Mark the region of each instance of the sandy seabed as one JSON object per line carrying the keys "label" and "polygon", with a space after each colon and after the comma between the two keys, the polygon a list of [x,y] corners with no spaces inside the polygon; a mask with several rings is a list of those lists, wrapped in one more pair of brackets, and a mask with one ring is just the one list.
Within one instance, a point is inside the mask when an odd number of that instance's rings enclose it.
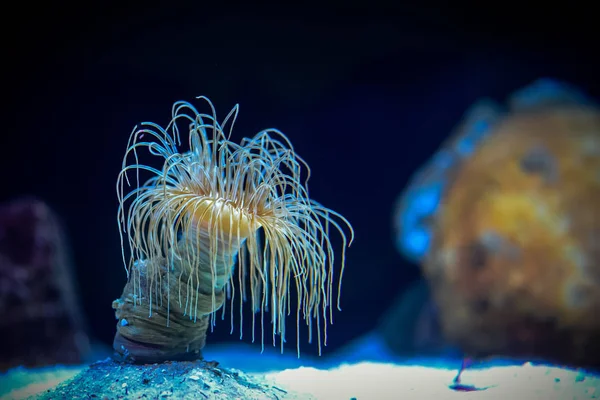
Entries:
{"label": "sandy seabed", "polygon": [[1,399],[52,399],[93,397],[115,399],[160,398],[215,399],[282,399],[365,400],[449,398],[486,399],[562,399],[575,400],[600,398],[600,377],[581,371],[526,363],[519,366],[500,366],[465,370],[461,383],[472,391],[457,391],[451,387],[457,371],[426,366],[367,362],[342,365],[328,369],[302,367],[264,373],[247,373],[219,366],[206,366],[204,362],[188,363],[174,363],[165,368],[161,365],[124,367],[107,360],[90,367],[31,370],[19,369],[0,377]]}

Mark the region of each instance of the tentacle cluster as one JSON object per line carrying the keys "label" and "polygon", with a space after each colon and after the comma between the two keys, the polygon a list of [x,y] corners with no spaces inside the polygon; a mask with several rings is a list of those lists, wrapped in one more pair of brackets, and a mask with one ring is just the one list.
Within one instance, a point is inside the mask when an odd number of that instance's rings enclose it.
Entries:
{"label": "tentacle cluster", "polygon": [[[166,297],[168,302],[176,301],[193,320],[199,315],[191,294],[209,286],[213,297],[226,286],[232,303],[237,294],[241,311],[242,300],[247,297],[245,281],[248,277],[252,309],[261,311],[261,337],[264,346],[264,312],[268,309],[271,314],[274,345],[278,334],[285,338],[285,315],[290,313],[290,284],[294,282],[297,294],[297,325],[301,317],[306,321],[311,339],[315,320],[319,346],[326,340],[327,326],[332,317],[335,253],[329,235],[331,226],[338,231],[342,240],[341,266],[337,294],[338,307],[346,248],[353,240],[352,227],[344,217],[309,198],[307,184],[310,173],[308,165],[295,152],[287,137],[277,130],[265,130],[239,144],[230,141],[231,133],[239,109],[237,104],[220,125],[217,121],[215,109],[206,97],[198,97],[210,105],[211,115],[200,113],[191,104],[182,101],[174,103],[171,122],[164,128],[152,122],[144,122],[132,132],[117,182],[119,205],[118,213],[123,257],[129,279],[138,280],[136,263],[144,263],[149,284],[138,286],[137,298],[140,303],[145,299],[156,306],[163,307],[162,299]],[[161,279],[161,263],[146,260],[164,260],[166,267],[185,271],[186,281],[180,283],[180,291],[163,296]],[[153,167],[141,161],[142,149],[162,160],[162,168]],[[180,152],[182,126],[187,130],[189,151]],[[211,272],[208,284],[200,266],[208,264]],[[218,266],[238,267],[238,277]],[[141,184],[140,176],[148,173],[152,176]]]}

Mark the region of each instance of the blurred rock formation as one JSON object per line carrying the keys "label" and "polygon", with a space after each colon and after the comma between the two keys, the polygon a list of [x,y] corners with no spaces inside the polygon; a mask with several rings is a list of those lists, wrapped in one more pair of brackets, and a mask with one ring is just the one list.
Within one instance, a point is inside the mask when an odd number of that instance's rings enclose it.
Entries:
{"label": "blurred rock formation", "polygon": [[506,108],[485,99],[471,109],[457,130],[432,159],[415,177],[399,201],[396,215],[399,249],[412,259],[420,262],[440,312],[440,322],[446,338],[472,356],[498,355],[547,360],[570,365],[600,367],[600,207],[600,109],[576,89],[556,81],[543,79],[515,93]]}
{"label": "blurred rock formation", "polygon": [[42,201],[31,198],[22,198],[0,205],[0,315],[0,370],[22,365],[30,367],[60,364],[76,364],[81,362],[89,350],[89,344],[74,284],[73,269],[64,232],[55,213]]}

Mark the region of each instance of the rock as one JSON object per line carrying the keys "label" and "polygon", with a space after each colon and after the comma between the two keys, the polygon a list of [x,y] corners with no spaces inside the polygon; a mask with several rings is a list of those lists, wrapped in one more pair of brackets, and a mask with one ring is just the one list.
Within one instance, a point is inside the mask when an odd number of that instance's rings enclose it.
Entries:
{"label": "rock", "polygon": [[22,365],[31,367],[58,364],[80,364],[90,348],[72,279],[72,268],[64,232],[55,213],[44,202],[31,198],[22,198],[0,206],[0,313],[2,317],[0,321],[0,353],[2,357],[0,366],[3,370]]}
{"label": "rock", "polygon": [[[479,357],[498,355],[532,359],[542,359],[567,365],[600,367],[600,271],[600,109],[570,87],[543,79],[516,93],[503,113],[498,112],[502,107],[491,104],[488,112],[479,106],[480,119],[471,112],[456,132],[417,176],[401,199],[397,215],[401,216],[414,209],[423,210],[413,205],[426,200],[433,205],[417,220],[422,226],[406,224],[399,217],[399,243],[413,243],[409,239],[421,230],[425,232],[428,240],[415,247],[402,247],[408,256],[420,262],[440,312],[440,320],[445,337],[469,355]],[[486,131],[476,143],[472,139],[481,119],[486,119]],[[439,164],[439,154],[455,154],[453,163]],[[433,200],[422,196],[431,194],[430,188],[440,188]],[[460,150],[463,142],[470,144],[469,151]],[[494,119],[487,118],[496,111]]]}
{"label": "rock", "polygon": [[[93,364],[72,379],[41,395],[37,399],[87,399],[91,398],[108,399],[129,398],[134,399],[145,398],[152,399],[161,398],[184,399],[233,399],[262,400],[288,398],[295,398],[292,393],[270,384],[264,379],[248,375],[236,370],[219,367],[217,363],[208,361],[197,361],[169,362],[143,365],[118,363],[110,358]],[[312,399],[311,395],[301,398]]]}

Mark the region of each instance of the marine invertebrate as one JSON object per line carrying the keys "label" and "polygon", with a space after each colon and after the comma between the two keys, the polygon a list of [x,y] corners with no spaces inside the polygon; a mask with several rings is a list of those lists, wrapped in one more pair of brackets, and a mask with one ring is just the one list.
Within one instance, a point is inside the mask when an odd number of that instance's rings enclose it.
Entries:
{"label": "marine invertebrate", "polygon": [[[447,338],[473,356],[502,355],[543,358],[569,364],[598,366],[600,358],[600,324],[595,316],[600,310],[600,253],[598,243],[600,231],[598,199],[600,195],[600,109],[576,89],[552,80],[541,80],[513,94],[506,109],[493,103],[487,114],[480,108],[479,115],[497,115],[489,123],[485,134],[468,156],[458,157],[444,168],[432,161],[412,183],[400,203],[406,205],[419,200],[435,200],[435,206],[428,208],[427,225],[430,241],[419,248],[423,270],[441,312],[441,324]],[[472,113],[439,153],[456,153],[454,144],[471,137],[479,120]],[[422,196],[432,187],[444,188],[431,197]],[[415,227],[404,225],[403,235],[409,235]],[[399,215],[416,208],[403,206]]]}
{"label": "marine invertebrate", "polygon": [[[345,248],[352,243],[353,229],[344,217],[309,198],[307,183],[310,173],[309,166],[296,154],[285,134],[273,129],[262,131],[237,145],[229,139],[239,108],[237,104],[222,122],[218,122],[213,104],[205,97],[198,97],[208,104],[212,114],[199,113],[190,103],[180,101],[173,104],[172,119],[165,129],[153,123],[144,123],[132,132],[117,182],[119,205],[118,218],[128,279],[121,298],[113,303],[118,321],[114,349],[126,359],[136,361],[157,361],[200,357],[208,325],[214,323],[214,312],[223,306],[229,292],[232,307],[237,296],[241,312],[242,300],[248,297],[253,310],[261,310],[261,340],[264,344],[264,312],[268,308],[271,314],[273,344],[280,334],[282,351],[286,327],[284,318],[291,310],[289,293],[293,282],[297,296],[296,318],[298,326],[302,317],[306,321],[311,341],[314,327],[319,345],[326,343],[327,327],[332,318],[335,253],[329,235],[331,230],[338,230],[342,243],[337,308],[345,259]],[[140,160],[142,148],[162,159],[162,168],[151,167]],[[189,133],[187,152],[180,153],[182,123]],[[140,185],[140,175],[149,172],[151,177]],[[126,186],[133,185],[131,175],[135,175],[135,187],[127,193]]]}

